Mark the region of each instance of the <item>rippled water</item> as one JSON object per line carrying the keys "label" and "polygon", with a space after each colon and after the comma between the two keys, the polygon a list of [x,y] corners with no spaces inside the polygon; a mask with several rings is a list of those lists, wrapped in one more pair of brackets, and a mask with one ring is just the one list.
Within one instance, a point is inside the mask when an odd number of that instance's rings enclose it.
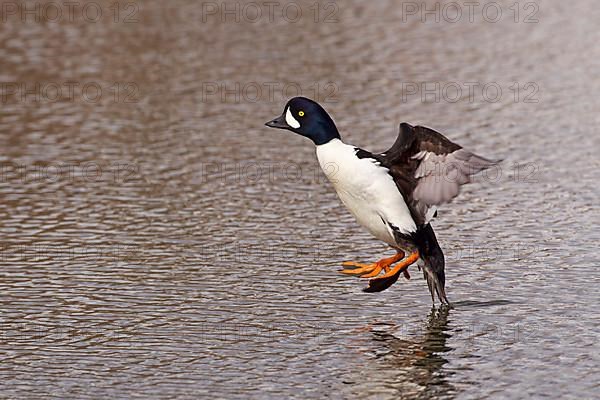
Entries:
{"label": "rippled water", "polygon": [[[411,398],[591,398],[599,391],[598,226],[600,53],[597,25],[600,15],[594,1],[546,2],[527,3],[495,2],[504,14],[496,23],[493,9],[475,8],[471,21],[463,3],[461,20],[442,2],[439,15],[421,15],[423,4],[385,2],[293,3],[282,17],[285,3],[276,3],[272,17],[262,2],[260,18],[244,3],[175,1],[134,3],[97,1],[83,13],[82,7],[56,21],[46,1],[31,15],[4,6],[0,28],[0,192],[1,276],[0,397],[5,398]],[[335,118],[346,141],[379,152],[392,144],[399,121],[429,125],[483,156],[505,158],[501,168],[467,186],[458,200],[442,209],[434,226],[447,259],[448,294],[455,309],[433,311],[426,285],[417,272],[380,295],[361,292],[364,283],[336,272],[342,260],[374,260],[389,251],[356,225],[318,169],[312,145],[301,137],[263,127],[297,91],[320,100]]]}

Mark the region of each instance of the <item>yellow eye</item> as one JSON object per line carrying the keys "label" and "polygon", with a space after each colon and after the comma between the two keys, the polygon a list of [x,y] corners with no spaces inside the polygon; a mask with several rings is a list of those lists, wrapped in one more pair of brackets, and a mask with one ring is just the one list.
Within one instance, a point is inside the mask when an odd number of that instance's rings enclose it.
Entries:
{"label": "yellow eye", "polygon": [[305,115],[304,111],[299,111],[298,114],[301,118],[302,117]]}

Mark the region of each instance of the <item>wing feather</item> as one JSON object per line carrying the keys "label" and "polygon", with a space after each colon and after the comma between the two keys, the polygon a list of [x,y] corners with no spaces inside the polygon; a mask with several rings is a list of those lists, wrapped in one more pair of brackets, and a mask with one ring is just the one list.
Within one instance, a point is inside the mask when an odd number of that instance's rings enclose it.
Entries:
{"label": "wing feather", "polygon": [[429,128],[402,123],[399,130],[399,135],[392,147],[380,156],[384,165],[388,167],[399,189],[407,198],[407,203],[413,212],[423,223],[427,220],[428,210],[433,207],[450,201],[459,194],[461,186],[471,181],[471,176],[488,168],[499,162],[484,158],[464,149],[441,134]]}
{"label": "wing feather", "polygon": [[448,202],[458,195],[461,186],[470,182],[470,177],[495,164],[496,162],[481,157],[461,148],[451,153],[445,154],[435,154],[427,151],[422,157],[414,175],[417,179],[417,183],[413,193],[414,198],[424,202],[428,205],[439,205]]}

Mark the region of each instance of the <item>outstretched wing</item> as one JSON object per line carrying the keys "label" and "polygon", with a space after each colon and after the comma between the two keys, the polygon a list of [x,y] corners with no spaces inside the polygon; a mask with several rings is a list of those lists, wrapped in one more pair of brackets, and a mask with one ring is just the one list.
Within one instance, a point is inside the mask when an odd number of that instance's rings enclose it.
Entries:
{"label": "outstretched wing", "polygon": [[401,123],[398,138],[392,147],[386,152],[381,154],[384,166],[388,167],[398,187],[407,198],[409,206],[421,223],[425,222],[427,211],[435,206],[448,202],[458,195],[461,186],[469,182],[472,175],[492,166],[498,162],[486,159],[469,152],[451,141],[441,134],[429,128]]}

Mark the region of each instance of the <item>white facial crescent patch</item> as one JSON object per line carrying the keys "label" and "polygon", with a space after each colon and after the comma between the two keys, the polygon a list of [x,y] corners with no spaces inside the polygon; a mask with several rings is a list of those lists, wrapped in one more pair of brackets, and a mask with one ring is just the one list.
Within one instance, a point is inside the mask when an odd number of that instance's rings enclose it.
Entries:
{"label": "white facial crescent patch", "polygon": [[298,128],[300,127],[300,123],[295,119],[289,107],[288,108],[286,112],[286,115],[285,120],[286,118],[286,123],[293,128],[297,129]]}

